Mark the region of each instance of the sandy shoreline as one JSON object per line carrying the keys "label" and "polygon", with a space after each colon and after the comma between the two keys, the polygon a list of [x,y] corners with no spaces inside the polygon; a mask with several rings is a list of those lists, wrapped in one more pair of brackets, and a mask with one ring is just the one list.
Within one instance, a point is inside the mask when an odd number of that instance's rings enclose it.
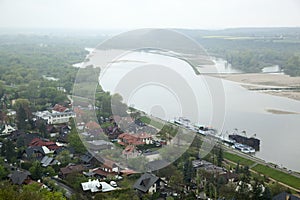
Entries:
{"label": "sandy shoreline", "polygon": [[[291,77],[287,75],[279,74],[265,74],[253,73],[251,74],[238,74],[218,75],[217,77],[236,82],[242,86],[248,89],[265,88],[272,87],[276,88],[277,87],[300,87],[300,77]],[[289,98],[300,101],[300,91],[259,91],[261,92],[272,95],[284,97]]]}

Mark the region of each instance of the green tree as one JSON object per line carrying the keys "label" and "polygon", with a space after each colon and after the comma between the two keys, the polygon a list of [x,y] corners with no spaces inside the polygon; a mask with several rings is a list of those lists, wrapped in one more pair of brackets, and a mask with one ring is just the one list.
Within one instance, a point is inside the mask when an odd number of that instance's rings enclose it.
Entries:
{"label": "green tree", "polygon": [[49,166],[43,170],[43,173],[46,174],[51,177],[56,175],[55,170],[54,171],[53,167]]}
{"label": "green tree", "polygon": [[254,182],[252,184],[252,192],[251,190],[252,198],[254,200],[265,200],[262,198],[263,192],[263,183],[259,181],[257,180],[259,179],[254,178]]}
{"label": "green tree", "polygon": [[285,67],[284,68],[285,73],[292,76],[300,76],[300,57],[298,56],[291,56],[286,63]]}
{"label": "green tree", "polygon": [[31,80],[33,81],[30,81],[27,87],[26,92],[27,98],[32,101],[33,101],[34,105],[35,100],[39,97],[39,92],[40,82],[36,80]]}
{"label": "green tree", "polygon": [[8,162],[12,163],[16,161],[17,154],[15,150],[15,147],[12,141],[10,140],[4,140],[2,145],[1,152],[1,156],[7,159]]}
{"label": "green tree", "polygon": [[287,188],[286,188],[278,183],[277,182],[272,184],[271,185],[270,183],[269,188],[271,192],[272,196],[276,196],[276,195],[281,193],[287,191]]}
{"label": "green tree", "polygon": [[235,192],[236,186],[236,185],[232,183],[227,183],[229,184],[223,185],[221,186],[219,190],[219,197],[224,197],[226,199],[233,199],[235,196],[236,190]]}
{"label": "green tree", "polygon": [[71,153],[67,150],[64,150],[60,152],[56,157],[57,160],[60,161],[63,166],[67,165],[69,163],[72,161],[70,154]]}
{"label": "green tree", "polygon": [[218,149],[217,156],[217,164],[218,166],[222,166],[223,156],[223,150],[220,146]]}
{"label": "green tree", "polygon": [[240,165],[238,161],[237,164],[235,168],[235,173],[238,173],[236,174],[240,173]]}
{"label": "green tree", "polygon": [[192,164],[192,159],[189,158],[184,164],[183,174],[184,178],[184,180],[185,184],[190,185],[193,178],[196,174],[196,172]]}
{"label": "green tree", "polygon": [[16,113],[17,125],[18,129],[23,130],[27,130],[29,124],[28,122],[30,118],[31,114],[30,103],[28,100],[29,99],[17,99],[15,102],[14,107],[16,111]]}
{"label": "green tree", "polygon": [[262,199],[265,200],[271,200],[272,198],[271,192],[269,188],[269,187],[266,186],[264,191],[262,195]]}
{"label": "green tree", "polygon": [[41,133],[42,137],[47,138],[49,137],[47,129],[46,122],[44,120],[40,120],[40,119],[36,121],[36,126],[39,132]]}
{"label": "green tree", "polygon": [[84,182],[85,182],[89,179],[82,174],[74,173],[71,174],[67,175],[67,177],[65,179],[66,182],[76,190],[79,191],[83,188],[81,188],[81,183]]}
{"label": "green tree", "polygon": [[75,125],[75,123],[73,119],[71,119],[70,122],[71,130],[69,134],[67,139],[69,143],[70,146],[73,147],[76,153],[85,153],[86,151],[86,149],[80,137],[77,132]]}
{"label": "green tree", "polygon": [[4,89],[2,82],[0,82],[0,97],[1,99],[3,95],[5,90]]}
{"label": "green tree", "polygon": [[35,180],[41,179],[41,178],[43,174],[43,169],[39,162],[37,161],[35,161],[29,169],[30,173],[31,173],[31,177]]}
{"label": "green tree", "polygon": [[248,167],[247,165],[243,167],[243,174],[248,178],[246,179],[250,179],[251,173],[250,172],[249,165]]}
{"label": "green tree", "polygon": [[0,178],[1,180],[7,178],[7,176],[9,173],[7,169],[2,165],[0,165]]}
{"label": "green tree", "polygon": [[77,133],[74,129],[73,127],[71,130],[71,131],[68,136],[68,141],[71,147],[73,147],[76,153],[82,153],[86,152],[86,149],[82,141]]}
{"label": "green tree", "polygon": [[171,187],[175,189],[177,192],[181,192],[182,188],[183,184],[184,186],[183,177],[184,179],[182,172],[178,170],[176,170],[172,173],[174,174],[170,177],[170,179],[169,183]]}
{"label": "green tree", "polygon": [[237,187],[236,198],[237,199],[249,200],[250,198],[250,189],[248,183],[244,182],[245,181],[240,181]]}
{"label": "green tree", "polygon": [[13,185],[9,182],[3,181],[5,182],[0,182],[0,199],[3,200],[26,200],[30,199],[31,200],[42,200],[40,199],[47,200],[63,200],[67,199],[63,196],[63,193],[55,191],[55,192],[48,191],[47,189],[43,189],[39,184],[35,183],[27,185],[23,185],[19,186]]}

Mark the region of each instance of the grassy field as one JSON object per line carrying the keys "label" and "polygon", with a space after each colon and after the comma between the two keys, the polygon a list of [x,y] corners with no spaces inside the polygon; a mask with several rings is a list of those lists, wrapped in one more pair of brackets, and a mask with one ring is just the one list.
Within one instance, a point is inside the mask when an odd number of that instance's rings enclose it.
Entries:
{"label": "grassy field", "polygon": [[165,125],[164,124],[159,122],[155,120],[151,120],[151,119],[145,116],[142,116],[140,119],[143,123],[152,125],[154,127],[159,129],[163,129],[161,128]]}
{"label": "grassy field", "polygon": [[249,166],[253,165],[255,162],[239,156],[237,155],[226,152],[224,152],[224,158],[236,163],[238,163],[238,161],[240,165]]}
{"label": "grassy field", "polygon": [[[295,188],[298,189],[300,189],[300,179],[294,176],[287,173],[282,172],[267,166],[260,164],[258,164],[252,168],[251,169],[259,173],[278,181]],[[249,166],[253,165],[255,162],[251,160],[247,159],[237,155],[226,152],[224,152],[224,158],[236,163],[238,162],[241,164],[239,165]]]}
{"label": "grassy field", "polygon": [[300,189],[300,179],[294,176],[277,170],[270,167],[259,164],[252,168],[252,169],[257,172],[265,175],[271,177],[271,178],[286,184],[290,186],[295,188]]}

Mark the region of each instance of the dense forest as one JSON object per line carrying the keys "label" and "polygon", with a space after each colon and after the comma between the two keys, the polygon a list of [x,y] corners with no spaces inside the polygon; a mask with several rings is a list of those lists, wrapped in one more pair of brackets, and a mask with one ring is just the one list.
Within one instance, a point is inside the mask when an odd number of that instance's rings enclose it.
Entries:
{"label": "dense forest", "polygon": [[7,85],[22,84],[28,84],[32,81],[40,81],[42,77],[53,77],[58,80],[57,86],[64,87],[67,91],[71,90],[77,70],[71,66],[75,63],[83,61],[87,53],[83,48],[89,45],[94,46],[103,38],[95,37],[82,38],[72,37],[72,38],[61,36],[26,35],[2,35],[0,38],[0,80],[4,80]]}
{"label": "dense forest", "polygon": [[33,111],[44,109],[57,103],[63,103],[66,99],[66,95],[72,91],[75,77],[77,72],[76,68],[72,67],[72,64],[83,61],[87,53],[83,48],[90,46],[94,46],[104,38],[100,37],[73,37],[59,36],[37,35],[26,34],[26,35],[18,34],[20,35],[0,35],[0,94],[2,98],[1,108],[11,108],[10,101],[14,99],[28,99]]}

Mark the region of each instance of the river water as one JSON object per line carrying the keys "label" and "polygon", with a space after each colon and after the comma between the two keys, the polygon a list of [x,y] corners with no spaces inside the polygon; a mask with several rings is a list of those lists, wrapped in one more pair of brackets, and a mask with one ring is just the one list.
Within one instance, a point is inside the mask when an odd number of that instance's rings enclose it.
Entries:
{"label": "river water", "polygon": [[[296,171],[300,171],[300,147],[299,143],[300,139],[300,114],[274,114],[267,112],[267,109],[273,109],[300,113],[300,102],[286,98],[250,91],[233,82],[213,77],[200,75],[196,75],[188,63],[177,58],[143,52],[145,53],[133,53],[119,59],[120,62],[115,62],[108,67],[101,75],[100,83],[104,90],[110,91],[112,93],[117,92],[125,96],[124,101],[129,105],[153,115],[164,119],[169,120],[182,116],[191,119],[192,122],[216,127],[220,133],[230,133],[237,129],[240,131],[246,131],[247,136],[252,136],[255,134],[261,141],[260,151],[254,155],[265,160]],[[196,118],[188,113],[184,113],[180,100],[174,95],[177,91],[168,90],[168,84],[163,87],[158,84],[146,84],[131,92],[129,96],[123,91],[118,88],[120,84],[134,73],[134,69],[141,67],[151,67],[159,64],[168,67],[173,71],[181,75],[190,87],[194,95],[190,98],[196,100],[200,115]],[[220,85],[222,82],[222,90],[225,96],[217,95],[218,99],[212,100],[212,90],[214,90],[216,85]],[[217,60],[216,64],[225,69],[225,62],[221,60]],[[165,75],[166,79],[170,78],[167,73]],[[220,105],[215,106],[216,102]],[[88,62],[92,63],[93,59]]]}

